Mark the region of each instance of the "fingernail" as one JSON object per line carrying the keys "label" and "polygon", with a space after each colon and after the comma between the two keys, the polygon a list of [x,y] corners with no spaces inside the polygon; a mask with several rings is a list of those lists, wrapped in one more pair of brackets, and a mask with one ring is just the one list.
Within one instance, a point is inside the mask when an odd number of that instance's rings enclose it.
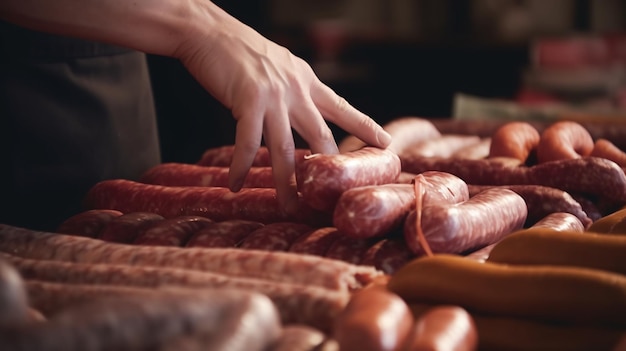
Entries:
{"label": "fingernail", "polygon": [[383,130],[382,130],[377,133],[377,139],[381,145],[381,146],[386,147],[391,143],[392,139],[391,135],[387,132]]}

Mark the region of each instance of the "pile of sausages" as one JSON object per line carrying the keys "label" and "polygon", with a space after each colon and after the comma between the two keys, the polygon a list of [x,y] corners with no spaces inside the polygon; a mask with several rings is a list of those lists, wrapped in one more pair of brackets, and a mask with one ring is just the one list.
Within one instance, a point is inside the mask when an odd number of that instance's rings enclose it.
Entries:
{"label": "pile of sausages", "polygon": [[[464,261],[487,261],[492,250],[512,233],[530,227],[582,233],[596,221],[626,205],[626,154],[605,138],[594,139],[581,124],[561,121],[539,129],[527,122],[504,123],[488,134],[438,128],[432,121],[416,117],[401,117],[384,126],[394,139],[386,150],[368,147],[352,136],[340,142],[340,155],[320,155],[299,148],[296,153],[296,171],[300,200],[297,215],[286,215],[278,207],[267,149],[261,147],[241,191],[232,194],[226,186],[233,146],[208,149],[196,164],[164,163],[149,170],[137,181],[122,179],[106,180],[94,185],[85,197],[86,210],[64,221],[53,234],[0,225],[0,258],[20,273],[31,308],[50,318],[74,309],[74,304],[97,297],[134,297],[135,301],[158,291],[168,298],[179,295],[216,294],[215,299],[226,299],[220,291],[234,291],[230,299],[243,301],[238,308],[233,307],[233,322],[247,312],[272,321],[256,344],[279,350],[280,340],[310,340],[299,349],[386,350],[381,340],[396,340],[395,345],[428,345],[445,334],[446,327],[430,334],[416,331],[434,327],[418,304],[398,304],[408,293],[387,289],[386,278],[405,284],[402,272],[417,259],[442,255],[463,256]],[[230,343],[225,336],[212,341],[210,335],[233,333],[213,330],[154,342],[164,349]],[[440,312],[464,326],[456,343],[473,351],[479,344],[473,319],[462,306]],[[376,326],[376,317],[394,321],[394,328]],[[265,298],[270,307],[256,307],[258,296]]]}

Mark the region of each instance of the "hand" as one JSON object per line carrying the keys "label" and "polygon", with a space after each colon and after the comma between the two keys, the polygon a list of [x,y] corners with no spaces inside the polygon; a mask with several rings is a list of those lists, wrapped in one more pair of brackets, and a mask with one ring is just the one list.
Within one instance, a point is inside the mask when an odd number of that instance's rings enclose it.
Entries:
{"label": "hand", "polygon": [[288,211],[296,209],[297,199],[294,153],[295,148],[292,128],[302,136],[313,153],[338,153],[337,145],[326,120],[332,122],[371,145],[384,148],[390,143],[390,136],[370,118],[356,109],[319,80],[306,62],[290,53],[287,49],[265,38],[255,31],[219,9],[209,2],[204,2],[215,17],[210,20],[217,22],[209,28],[198,25],[187,34],[186,39],[175,54],[198,81],[217,99],[230,109],[237,123],[234,157],[231,165],[229,184],[231,190],[236,191],[240,189],[260,145],[263,140],[270,152],[278,199],[282,207]]}

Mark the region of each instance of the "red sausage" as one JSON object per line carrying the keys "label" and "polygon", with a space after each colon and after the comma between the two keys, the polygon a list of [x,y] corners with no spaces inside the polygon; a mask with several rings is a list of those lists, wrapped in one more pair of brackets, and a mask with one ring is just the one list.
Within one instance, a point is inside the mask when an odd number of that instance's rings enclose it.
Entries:
{"label": "red sausage", "polygon": [[359,150],[343,154],[318,154],[312,155],[297,165],[298,186],[305,202],[315,209],[326,212],[332,213],[336,203],[343,192],[349,189],[361,186],[394,183],[400,173],[400,160],[396,154],[386,149],[380,149],[372,147],[366,147]]}
{"label": "red sausage", "polygon": [[156,213],[166,218],[171,218],[183,215],[197,215],[209,218],[215,221],[221,221],[233,219],[242,219],[266,223],[290,221],[296,222],[317,223],[330,222],[331,219],[310,208],[301,200],[300,207],[295,215],[288,215],[281,210],[276,195],[276,190],[271,188],[244,188],[237,192],[231,192],[228,188],[218,187],[175,187],[145,184],[123,179],[101,181],[92,187],[87,194],[86,203],[91,208],[110,208],[119,210],[126,213],[139,211]]}
{"label": "red sausage", "polygon": [[535,153],[540,140],[540,133],[534,126],[527,122],[521,121],[509,122],[499,127],[493,135],[489,151],[489,157],[509,157],[517,159],[522,163],[526,163],[532,151]]}
{"label": "red sausage", "polygon": [[164,220],[163,216],[155,213],[147,212],[142,212],[128,211],[128,213],[117,217],[111,220],[101,232],[99,239],[110,242],[127,243],[132,243],[140,234],[154,225]]}
{"label": "red sausage", "polygon": [[262,223],[253,221],[243,220],[226,220],[228,221],[214,222],[199,230],[190,237],[185,246],[188,247],[211,247],[215,248],[220,247],[235,247],[246,237],[252,232],[264,226]]}
{"label": "red sausage", "polygon": [[252,232],[242,241],[239,247],[243,249],[254,249],[272,251],[288,251],[294,241],[301,236],[314,230],[314,228],[308,225],[300,223],[283,222],[281,223],[271,223]]}
{"label": "red sausage", "polygon": [[184,246],[188,239],[197,231],[205,227],[214,221],[204,217],[194,216],[181,216],[181,217],[166,219],[156,224],[139,234],[133,242],[135,245],[149,245],[172,246]]}
{"label": "red sausage", "polygon": [[290,253],[291,252],[321,256],[325,256],[328,250],[331,246],[341,235],[335,227],[323,227],[307,233],[296,239],[289,249]]}
{"label": "red sausage", "polygon": [[467,146],[455,152],[451,157],[459,159],[483,159],[488,157],[490,151],[492,140],[490,137],[485,137],[480,139],[478,142]]}
{"label": "red sausage", "polygon": [[609,140],[600,138],[601,139],[597,139],[591,152],[590,156],[605,158],[610,160],[618,164],[621,168],[626,168],[626,152],[623,151],[610,141]]}
{"label": "red sausage", "polygon": [[444,134],[435,138],[431,138],[423,141],[410,147],[410,153],[414,155],[419,155],[423,157],[442,157],[446,158],[450,157],[455,153],[464,148],[477,143],[480,141],[480,137],[473,135],[451,134]]}
{"label": "red sausage", "polygon": [[[232,161],[234,150],[234,145],[229,145],[225,146],[206,149],[197,164],[203,166],[210,166],[229,167]],[[267,167],[271,166],[271,162],[268,148],[262,145],[257,151],[256,155],[251,166],[258,167]],[[295,158],[297,162],[303,159],[305,155],[310,155],[310,150],[304,149],[295,149]]]}
{"label": "red sausage", "polygon": [[[228,187],[229,168],[218,166],[203,166],[191,164],[177,163],[164,163],[151,168],[140,177],[139,181],[143,183],[172,186],[193,186],[216,187]],[[271,167],[251,167],[244,181],[243,187],[250,188],[271,188],[275,187]]]}
{"label": "red sausage", "polygon": [[[483,191],[464,202],[452,205],[442,204],[436,204],[422,207],[421,216],[421,231],[433,253],[451,253],[458,254],[494,243],[504,236],[515,230],[522,228],[527,216],[527,207],[523,198],[509,189],[502,189],[494,188]],[[416,223],[417,211],[412,211],[407,217],[404,228],[404,236],[408,246],[416,254],[424,254],[427,249],[421,245]]]}
{"label": "red sausage", "polygon": [[[333,224],[343,234],[356,238],[361,238],[382,236],[400,227],[408,214],[415,204],[415,194],[412,184],[386,184],[382,185],[358,187],[345,191],[338,200],[333,216]],[[469,196],[467,185],[463,180],[449,173],[432,171],[422,173],[420,178],[423,182],[426,190],[424,198],[424,204],[439,202],[456,203],[467,200]]]}
{"label": "red sausage", "polygon": [[326,252],[325,257],[340,260],[354,264],[360,264],[365,254],[374,243],[373,239],[367,238],[363,239],[348,237],[350,236],[340,235],[330,246]]}
{"label": "red sausage", "polygon": [[431,308],[417,319],[414,328],[414,335],[408,346],[407,351],[472,351],[477,350],[478,346],[479,337],[477,328],[471,315],[462,307],[449,305],[442,305]]}
{"label": "red sausage", "polygon": [[564,212],[555,212],[548,215],[542,219],[536,222],[532,227],[536,227],[547,228],[558,231],[584,232],[586,227],[581,222],[578,217],[570,213]]}
{"label": "red sausage", "polygon": [[377,269],[382,271],[387,274],[392,274],[398,269],[416,257],[416,256],[409,248],[403,237],[390,237],[379,241],[370,247],[365,253],[360,263],[362,265],[366,265],[373,266]]}
{"label": "red sausage", "polygon": [[539,163],[568,159],[572,159],[579,158],[583,156],[589,156],[594,146],[593,140],[587,129],[577,122],[571,121],[560,121],[554,123],[546,128],[541,134],[540,140],[537,149],[537,158]]}
{"label": "red sausage", "polygon": [[77,214],[67,219],[59,225],[56,231],[59,233],[83,236],[94,238],[99,237],[102,230],[111,220],[122,215],[123,213],[117,210],[103,209],[98,209],[94,210],[88,210]]}

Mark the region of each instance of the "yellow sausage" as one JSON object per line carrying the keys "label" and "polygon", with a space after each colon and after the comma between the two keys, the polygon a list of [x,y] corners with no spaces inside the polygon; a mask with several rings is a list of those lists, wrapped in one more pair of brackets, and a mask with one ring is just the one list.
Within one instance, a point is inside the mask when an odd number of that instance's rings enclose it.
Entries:
{"label": "yellow sausage", "polygon": [[546,228],[531,228],[524,230],[518,231],[509,235],[494,245],[486,261],[513,264],[527,264],[560,265],[592,268],[610,271],[626,275],[626,236],[618,236],[592,233],[588,232],[558,231]]}
{"label": "yellow sausage", "polygon": [[[624,228],[624,223],[618,226],[618,223],[626,221],[626,207],[616,211],[595,221],[595,222],[591,224],[587,231],[591,232],[602,233],[617,233],[626,234],[626,228]],[[617,228],[613,228],[617,226]]]}
{"label": "yellow sausage", "polygon": [[595,326],[626,326],[626,276],[605,271],[577,267],[509,265],[487,262],[482,263],[459,256],[444,254],[417,258],[396,271],[389,280],[388,289],[402,297],[409,303],[446,304],[460,305],[470,311],[485,314],[534,319],[571,324]]}
{"label": "yellow sausage", "polygon": [[[547,350],[570,351],[614,351],[620,341],[626,338],[626,331],[619,329],[579,326],[552,324],[529,319],[494,316],[475,313],[470,313],[478,334],[478,350],[485,351],[526,351]],[[428,311],[439,306],[434,305],[413,304],[408,305],[417,320]]]}

